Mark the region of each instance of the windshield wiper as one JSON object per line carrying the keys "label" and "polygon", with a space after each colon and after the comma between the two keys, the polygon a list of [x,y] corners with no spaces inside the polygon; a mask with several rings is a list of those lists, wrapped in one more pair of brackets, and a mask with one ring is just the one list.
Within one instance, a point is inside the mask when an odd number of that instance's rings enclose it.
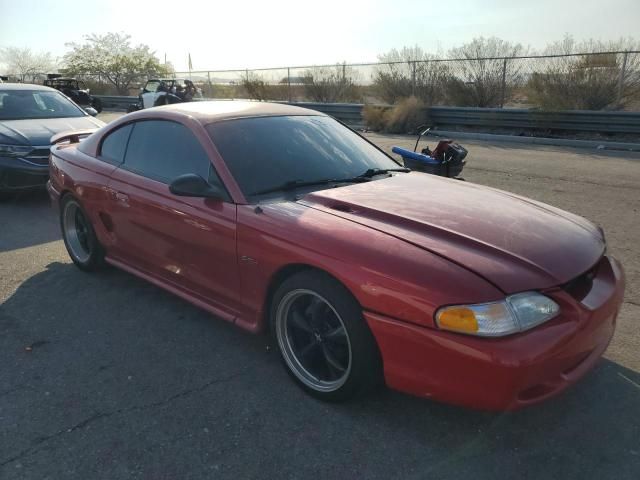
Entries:
{"label": "windshield wiper", "polygon": [[393,172],[410,172],[411,170],[407,168],[392,168],[388,169],[372,168],[361,174],[354,177],[339,179],[325,179],[309,181],[297,180],[288,181],[276,186],[253,192],[249,194],[250,196],[259,195],[281,191],[293,190],[300,187],[310,186],[325,185],[335,183],[358,183],[366,181],[377,175]]}
{"label": "windshield wiper", "polygon": [[407,173],[412,171],[409,168],[400,167],[396,168],[383,169],[379,168],[371,168],[354,178],[371,178],[378,175],[393,172],[402,172]]}
{"label": "windshield wiper", "polygon": [[366,181],[368,177],[358,176],[358,177],[339,179],[324,179],[311,181],[295,180],[288,181],[276,186],[253,192],[248,195],[260,195],[280,191],[284,191],[293,190],[300,187],[321,185],[325,185],[335,183],[356,183]]}

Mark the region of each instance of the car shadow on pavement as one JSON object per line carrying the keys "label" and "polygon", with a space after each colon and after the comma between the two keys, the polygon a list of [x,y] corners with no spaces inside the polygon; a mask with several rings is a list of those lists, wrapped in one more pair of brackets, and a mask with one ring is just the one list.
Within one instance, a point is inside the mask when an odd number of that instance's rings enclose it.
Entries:
{"label": "car shadow on pavement", "polygon": [[46,191],[41,190],[33,192],[22,193],[0,201],[0,252],[4,252],[42,244],[61,239],[60,229],[57,214],[51,206],[51,202]]}
{"label": "car shadow on pavement", "polygon": [[226,472],[225,478],[481,478],[636,478],[640,467],[640,374],[604,359],[586,378],[563,395],[538,406],[511,413],[476,412],[385,390],[347,404],[325,404],[307,396],[287,377],[265,335],[252,336],[129,274],[110,268],[92,275],[80,271],[71,264],[54,263],[24,282],[0,308],[0,478],[64,478],[70,470],[79,478],[115,478],[136,470],[148,478],[208,478],[215,471]]}

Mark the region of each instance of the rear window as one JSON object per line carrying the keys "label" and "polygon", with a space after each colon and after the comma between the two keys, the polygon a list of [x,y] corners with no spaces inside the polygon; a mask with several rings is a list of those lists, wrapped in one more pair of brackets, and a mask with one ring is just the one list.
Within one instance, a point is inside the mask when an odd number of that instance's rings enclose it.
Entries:
{"label": "rear window", "polygon": [[41,91],[17,90],[0,90],[0,120],[12,120],[46,118],[58,118],[81,117],[86,115],[83,111],[59,92],[42,90]]}

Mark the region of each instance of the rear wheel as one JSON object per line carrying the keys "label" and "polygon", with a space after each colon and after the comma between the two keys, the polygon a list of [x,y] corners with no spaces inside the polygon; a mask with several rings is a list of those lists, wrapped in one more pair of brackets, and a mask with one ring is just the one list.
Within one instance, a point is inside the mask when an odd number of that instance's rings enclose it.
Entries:
{"label": "rear wheel", "polygon": [[63,239],[69,255],[74,263],[81,269],[87,271],[92,271],[97,269],[103,265],[104,255],[104,251],[102,247],[99,243],[88,217],[78,201],[70,195],[66,195],[62,200],[60,210],[60,221]]}
{"label": "rear wheel", "polygon": [[276,340],[284,364],[288,372],[305,391],[322,400],[331,401],[342,401],[369,390],[380,383],[382,377],[380,356],[374,338],[363,318],[361,308],[347,289],[332,278],[320,272],[308,271],[296,274],[285,281],[277,290],[272,303],[271,316],[272,333]]}

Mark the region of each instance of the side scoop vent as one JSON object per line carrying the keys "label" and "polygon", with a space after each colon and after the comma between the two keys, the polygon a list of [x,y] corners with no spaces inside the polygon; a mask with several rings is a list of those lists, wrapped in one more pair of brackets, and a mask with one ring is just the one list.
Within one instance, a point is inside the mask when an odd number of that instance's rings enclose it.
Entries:
{"label": "side scoop vent", "polygon": [[356,211],[353,207],[347,204],[341,203],[336,203],[328,206],[330,209],[335,210],[342,212],[349,213],[355,213]]}

